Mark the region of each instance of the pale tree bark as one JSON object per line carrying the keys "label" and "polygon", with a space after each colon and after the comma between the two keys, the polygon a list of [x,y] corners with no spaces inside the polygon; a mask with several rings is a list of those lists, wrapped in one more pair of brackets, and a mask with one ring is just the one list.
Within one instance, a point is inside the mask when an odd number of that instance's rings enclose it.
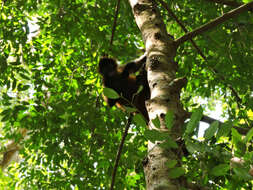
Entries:
{"label": "pale tree bark", "polygon": [[[161,126],[157,130],[161,132],[167,132],[172,136],[175,141],[182,136],[181,128],[187,115],[180,102],[180,97],[179,97],[181,89],[186,83],[186,79],[182,78],[177,80],[176,75],[177,65],[174,60],[176,53],[176,47],[173,38],[168,33],[154,1],[150,0],[129,0],[137,24],[142,34],[146,49],[147,55],[147,65],[148,79],[151,92],[151,98],[145,103],[151,120],[157,117],[159,118]],[[170,170],[168,166],[169,162],[176,159],[180,164],[180,157],[178,154],[177,150],[167,149],[162,148],[157,145],[163,142],[156,142],[155,144],[150,142],[148,144],[148,154],[143,163],[146,181],[147,190],[175,190],[180,189],[183,187],[187,189],[198,189],[193,187],[189,187],[185,182],[184,177],[173,179],[169,176]],[[169,111],[174,113],[174,122],[173,127],[170,133],[165,126],[165,114]],[[149,125],[149,129],[155,129],[155,127],[150,121]]]}
{"label": "pale tree bark", "polygon": [[24,128],[23,128],[19,130],[20,136],[21,134],[21,139],[17,142],[11,139],[9,143],[5,145],[5,147],[4,151],[0,153],[1,155],[2,153],[2,158],[0,162],[0,165],[1,169],[5,169],[12,161],[14,162],[18,161],[18,155],[19,151],[22,147],[21,142],[22,141],[25,139],[27,139],[27,134],[28,130]]}

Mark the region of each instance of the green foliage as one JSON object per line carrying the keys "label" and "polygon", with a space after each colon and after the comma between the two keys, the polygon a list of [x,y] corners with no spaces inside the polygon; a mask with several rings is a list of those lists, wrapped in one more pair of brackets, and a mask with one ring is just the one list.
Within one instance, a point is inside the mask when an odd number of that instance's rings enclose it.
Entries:
{"label": "green foliage", "polygon": [[158,145],[161,147],[165,149],[169,149],[174,148],[172,149],[177,149],[178,147],[177,143],[170,137],[168,136],[165,141]]}
{"label": "green foliage", "polygon": [[221,124],[218,130],[216,137],[218,139],[221,137],[227,137],[231,131],[232,125],[233,123],[230,121],[227,122],[222,124]]}
{"label": "green foliage", "polygon": [[176,166],[177,162],[177,160],[170,160],[167,164],[168,168],[174,168]]}
{"label": "green foliage", "polygon": [[[1,175],[1,180],[5,180],[5,185],[13,189],[18,185],[24,189],[85,189],[108,188],[111,179],[112,165],[121,137],[121,130],[125,125],[124,115],[120,112],[110,109],[102,104],[100,81],[96,71],[98,55],[108,48],[108,42],[110,37],[113,9],[101,9],[101,7],[114,7],[115,2],[101,2],[97,5],[95,1],[52,1],[48,2],[24,1],[15,2],[7,1],[5,6],[1,7],[0,55],[1,113],[3,125],[4,139],[21,139],[20,135],[14,133],[20,128],[24,127],[29,129],[29,138],[25,143],[25,148],[20,154],[23,158],[18,166],[8,171],[9,181]],[[120,190],[123,186],[136,188],[134,184],[139,184],[138,189],[144,188],[144,178],[140,162],[144,156],[145,151],[143,135],[136,135],[140,133],[136,128],[131,131],[137,136],[132,138],[133,144],[129,143],[125,144],[123,160],[129,160],[120,165],[118,175],[125,177],[117,180],[116,185]],[[120,44],[113,54],[123,53],[127,60],[136,56],[133,42],[140,43],[141,39],[138,35],[138,31],[132,20],[131,12],[127,12],[129,19],[131,35],[136,36],[135,40],[127,37],[129,30],[121,29],[122,33],[115,38],[115,43]],[[39,33],[28,42],[27,38],[28,23],[33,18],[39,26]],[[124,44],[131,43],[127,50]],[[94,18],[102,18],[95,22]],[[19,175],[19,180],[14,176]]]}
{"label": "green foliage", "polygon": [[144,118],[141,114],[135,114],[133,118],[133,121],[135,121],[137,125],[143,127],[145,130],[146,125],[147,126],[146,122]]}
{"label": "green foliage", "polygon": [[187,125],[186,128],[186,134],[190,134],[193,133],[194,129],[198,127],[199,123],[199,121],[200,121],[202,117],[202,113],[203,111],[201,107],[200,107],[195,110],[193,112],[191,116],[190,120]]}
{"label": "green foliage", "polygon": [[144,135],[147,139],[148,140],[154,143],[156,142],[154,141],[162,141],[167,139],[169,135],[166,133],[162,133],[154,129],[152,130],[145,130]]}
{"label": "green foliage", "polygon": [[230,168],[228,164],[221,164],[219,165],[214,167],[210,172],[212,175],[217,176],[221,176],[226,175],[227,171],[228,173],[229,168]]}
{"label": "green foliage", "polygon": [[165,116],[165,120],[166,128],[167,126],[168,130],[172,130],[170,129],[172,128],[174,123],[173,124],[174,120],[174,113],[172,111],[168,111]]}
{"label": "green foliage", "polygon": [[118,99],[120,97],[117,92],[110,88],[104,88],[103,92],[106,97],[113,99]]}
{"label": "green foliage", "polygon": [[158,116],[156,116],[156,118],[152,120],[153,125],[157,128],[160,128],[161,126],[160,121]]}
{"label": "green foliage", "polygon": [[220,122],[217,121],[213,122],[210,126],[205,132],[204,137],[206,140],[210,140],[215,134],[218,128],[219,124],[219,123]]}
{"label": "green foliage", "polygon": [[181,176],[185,173],[184,169],[180,167],[178,167],[171,169],[169,172],[169,177],[173,179],[176,178],[180,177]]}
{"label": "green foliage", "polygon": [[[108,53],[123,62],[131,60],[141,53],[144,46],[139,30],[136,25],[128,1],[122,1],[112,48],[109,44],[116,1],[94,0],[76,0],[38,1],[26,0],[12,1],[8,0],[0,2],[0,91],[1,133],[0,142],[2,151],[9,138],[19,142],[22,138],[18,131],[23,128],[29,129],[28,139],[21,143],[24,147],[20,152],[20,164],[11,165],[4,173],[0,172],[0,189],[109,189],[114,160],[126,121],[126,114],[116,108],[108,108],[103,102],[101,80],[97,73],[98,56]],[[253,38],[252,15],[246,12],[193,39],[206,57],[206,61],[199,55],[190,42],[182,43],[177,51],[178,70],[177,77],[186,76],[189,81],[181,94],[182,102],[186,110],[193,113],[187,124],[183,137],[188,153],[180,160],[171,160],[168,164],[170,178],[177,178],[183,175],[189,182],[213,189],[252,189],[252,177],[247,173],[253,164],[252,128],[253,91],[253,55],[252,50]],[[116,180],[115,189],[146,189],[142,161],[146,154],[146,141],[162,141],[159,146],[179,153],[185,147],[171,138],[172,128],[178,116],[172,110],[165,115],[165,124],[170,133],[164,133],[146,129],[146,122],[140,114],[135,115],[123,149]],[[231,10],[232,7],[204,0],[194,1],[185,0],[183,1],[166,1],[173,11],[186,27],[190,31]],[[198,139],[199,121],[208,110],[215,110],[215,100],[222,101],[223,116],[228,119],[221,125],[214,121],[205,132],[203,141]],[[165,9],[159,7],[169,33],[177,38],[184,34],[179,25],[169,16]],[[230,167],[230,161],[234,155],[244,160],[243,166]],[[121,95],[109,89],[104,89],[105,95],[111,98],[117,98]],[[162,127],[158,117],[151,122],[158,128]],[[127,112],[133,112],[137,109],[126,108]],[[35,31],[31,25],[32,21],[36,23]],[[250,1],[237,1],[246,3]],[[243,135],[240,131],[246,131]]]}
{"label": "green foliage", "polygon": [[253,134],[253,128],[251,128],[247,134],[244,140],[245,143],[250,142],[251,138],[252,140]]}
{"label": "green foliage", "polygon": [[159,146],[165,149],[176,148],[178,148],[178,146],[176,142],[170,137],[168,133],[163,133],[154,129],[152,130],[146,130],[144,131],[144,135],[146,138],[148,140],[154,143],[157,141],[161,142],[163,142],[159,144]]}

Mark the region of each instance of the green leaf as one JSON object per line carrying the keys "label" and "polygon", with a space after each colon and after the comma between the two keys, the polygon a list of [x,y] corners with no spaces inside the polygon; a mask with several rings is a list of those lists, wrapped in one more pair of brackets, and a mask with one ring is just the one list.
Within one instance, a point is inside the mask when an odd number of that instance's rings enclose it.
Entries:
{"label": "green leaf", "polygon": [[133,107],[124,106],[124,107],[128,113],[132,113],[137,111],[137,109]]}
{"label": "green leaf", "polygon": [[169,172],[169,178],[174,179],[179,177],[183,175],[184,175],[185,171],[182,167],[178,167],[171,169]]}
{"label": "green leaf", "polygon": [[8,115],[12,112],[12,109],[8,108],[10,109],[7,109],[1,112],[2,117],[3,116]]}
{"label": "green leaf", "polygon": [[234,143],[237,143],[242,141],[242,137],[241,134],[239,134],[237,130],[233,128],[232,129],[232,139]]}
{"label": "green leaf", "polygon": [[186,134],[191,134],[198,125],[203,115],[203,110],[200,106],[199,108],[195,109],[192,114],[190,120],[187,125],[186,128]]}
{"label": "green leaf", "polygon": [[204,149],[200,143],[196,142],[194,143],[189,140],[187,140],[185,144],[186,144],[186,147],[189,152],[193,154],[193,153],[198,152],[203,152],[204,150],[202,149]]}
{"label": "green leaf", "polygon": [[133,121],[137,123],[135,124],[141,125],[139,126],[146,127],[147,126],[146,122],[144,118],[141,114],[136,114],[135,116],[134,114]]}
{"label": "green leaf", "polygon": [[166,164],[166,165],[168,168],[172,168],[176,166],[177,162],[177,160],[169,160]]}
{"label": "green leaf", "polygon": [[145,130],[144,135],[147,139],[154,143],[156,141],[160,141],[165,140],[170,136],[166,133],[162,133],[156,130],[152,129],[153,130]]}
{"label": "green leaf", "polygon": [[173,127],[174,115],[175,114],[171,111],[168,111],[165,116],[165,122],[166,126],[168,129],[169,130]]}
{"label": "green leaf", "polygon": [[229,164],[221,164],[217,166],[216,166],[213,168],[212,169],[210,173],[215,176],[222,176],[228,173],[226,172],[228,171],[230,167]]}
{"label": "green leaf", "polygon": [[168,136],[168,138],[167,136],[165,141],[166,142],[164,142],[158,145],[161,147],[165,149],[169,149],[172,148],[177,149],[178,147],[177,143],[172,139]]}
{"label": "green leaf", "polygon": [[141,86],[139,86],[138,90],[135,94],[135,95],[140,93],[143,89],[143,88],[142,84]]}
{"label": "green leaf", "polygon": [[252,139],[253,135],[253,128],[251,128],[249,132],[247,134],[244,140],[245,143],[250,141]]}
{"label": "green leaf", "polygon": [[10,62],[8,63],[14,66],[20,65],[22,63],[20,61],[16,61],[14,62]]}
{"label": "green leaf", "polygon": [[6,85],[7,83],[7,89],[11,88],[10,87],[10,80],[7,80]]}
{"label": "green leaf", "polygon": [[223,136],[225,137],[230,133],[233,123],[230,121],[227,122],[222,124],[221,124],[218,130],[216,137],[218,139]]}
{"label": "green leaf", "polygon": [[244,180],[252,180],[252,177],[248,174],[248,170],[244,168],[233,168],[233,170],[238,178]]}
{"label": "green leaf", "polygon": [[23,91],[27,90],[30,86],[29,85],[25,85],[19,84],[18,87],[18,91]]}
{"label": "green leaf", "polygon": [[30,78],[26,75],[22,73],[19,73],[19,74],[23,79],[30,80]]}
{"label": "green leaf", "polygon": [[152,120],[152,122],[155,126],[156,128],[160,128],[161,124],[160,126],[160,121],[158,116],[156,116],[156,118]]}
{"label": "green leaf", "polygon": [[25,110],[29,109],[25,106],[23,105],[18,105],[14,107],[15,112],[16,111]]}
{"label": "green leaf", "polygon": [[204,137],[207,141],[208,140],[212,138],[216,132],[218,128],[219,124],[219,122],[217,121],[215,121],[205,130]]}
{"label": "green leaf", "polygon": [[242,141],[242,135],[238,133],[238,131],[236,129],[232,128],[232,143],[235,147],[236,154],[238,154],[238,156],[243,156],[245,154],[246,148],[246,143],[245,143],[243,139]]}
{"label": "green leaf", "polygon": [[13,80],[12,87],[12,89],[13,91],[16,87],[17,81],[15,77]]}
{"label": "green leaf", "polygon": [[112,99],[116,99],[120,98],[120,97],[116,91],[110,88],[104,88],[103,90],[103,94],[107,97]]}
{"label": "green leaf", "polygon": [[10,119],[11,117],[11,115],[4,115],[6,116],[2,117],[1,121],[4,122]]}

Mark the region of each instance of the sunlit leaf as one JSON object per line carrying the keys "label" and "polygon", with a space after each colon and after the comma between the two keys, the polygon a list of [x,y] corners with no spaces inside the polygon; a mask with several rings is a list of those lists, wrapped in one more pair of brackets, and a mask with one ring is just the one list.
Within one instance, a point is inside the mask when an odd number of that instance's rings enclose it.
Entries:
{"label": "sunlit leaf", "polygon": [[244,142],[248,142],[252,139],[253,135],[253,128],[251,128],[244,139]]}
{"label": "sunlit leaf", "polygon": [[231,130],[232,126],[232,122],[228,121],[230,122],[228,122],[221,124],[219,128],[216,136],[217,138],[218,139],[223,136],[226,137],[229,133]]}
{"label": "sunlit leaf", "polygon": [[103,92],[106,97],[113,99],[118,99],[120,97],[116,91],[110,88],[104,88]]}
{"label": "sunlit leaf", "polygon": [[19,84],[17,88],[18,88],[18,91],[24,91],[30,88],[30,86],[29,85],[25,85]]}
{"label": "sunlit leaf", "polygon": [[214,121],[209,127],[210,128],[207,128],[204,134],[204,138],[207,140],[211,139],[215,134],[218,128],[219,124],[219,122],[218,121]]}
{"label": "sunlit leaf", "polygon": [[199,108],[195,109],[192,114],[190,120],[187,125],[186,128],[186,133],[189,134],[193,132],[194,130],[198,125],[201,118],[202,118],[203,110],[200,106]]}

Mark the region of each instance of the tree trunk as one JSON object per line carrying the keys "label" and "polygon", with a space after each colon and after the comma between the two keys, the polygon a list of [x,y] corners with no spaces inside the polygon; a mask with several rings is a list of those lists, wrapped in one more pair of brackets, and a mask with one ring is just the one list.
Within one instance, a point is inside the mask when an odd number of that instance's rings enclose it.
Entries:
{"label": "tree trunk", "polygon": [[22,145],[20,145],[21,141],[28,138],[27,134],[28,132],[28,130],[24,128],[21,128],[19,131],[19,132],[22,137],[18,142],[14,140],[10,140],[10,142],[6,145],[5,146],[5,151],[1,152],[0,153],[0,154],[4,155],[2,156],[2,160],[0,162],[0,168],[5,169],[13,160],[14,162],[18,161],[19,157],[18,156],[19,151],[22,147]]}
{"label": "tree trunk", "polygon": [[[146,106],[149,113],[150,120],[154,119],[158,117],[160,121],[160,128],[155,127],[152,122],[149,122],[149,129],[155,129],[163,133],[168,133],[176,142],[182,135],[181,127],[183,124],[186,117],[186,113],[183,108],[180,102],[180,94],[181,88],[187,83],[185,78],[176,79],[176,75],[177,65],[174,60],[176,49],[173,38],[167,33],[165,25],[153,0],[129,0],[137,24],[142,34],[143,40],[144,40],[147,54],[147,63],[146,67],[148,74],[148,79],[151,92],[151,98],[146,102]],[[184,178],[175,178],[171,177],[171,170],[168,166],[172,160],[177,160],[179,164],[182,157],[178,154],[179,150],[168,148],[162,148],[158,145],[164,142],[156,141],[155,143],[149,142],[148,145],[148,154],[143,163],[146,181],[147,190],[169,190],[180,189],[184,187],[187,189],[192,189],[185,185]],[[165,116],[167,112],[172,112],[174,116],[173,128],[169,131],[165,124]]]}

